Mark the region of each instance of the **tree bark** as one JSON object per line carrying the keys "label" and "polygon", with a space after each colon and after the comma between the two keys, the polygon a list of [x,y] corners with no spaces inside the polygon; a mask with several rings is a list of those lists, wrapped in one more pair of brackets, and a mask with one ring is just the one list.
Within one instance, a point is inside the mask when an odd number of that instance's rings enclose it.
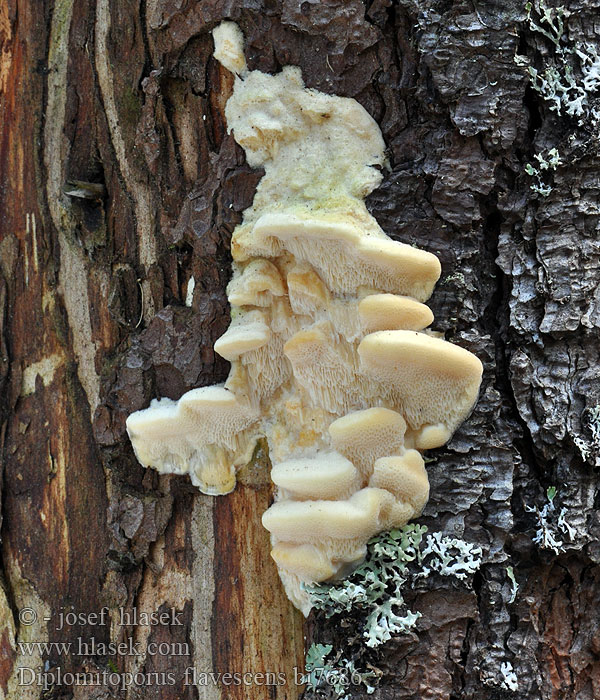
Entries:
{"label": "tree bark", "polygon": [[[197,493],[186,477],[162,476],[137,464],[125,431],[125,417],[157,397],[177,398],[186,390],[223,381],[229,368],[211,349],[229,323],[225,289],[230,273],[229,240],[260,179],[226,130],[224,108],[233,79],[212,57],[211,29],[224,18],[236,20],[245,34],[248,68],[272,73],[289,64],[300,66],[307,86],[358,100],[379,123],[389,150],[389,171],[367,204],[388,235],[439,255],[444,273],[431,300],[436,330],[474,352],[486,365],[477,409],[447,446],[430,455],[431,498],[421,521],[431,529],[483,546],[484,562],[473,582],[457,587],[434,577],[410,604],[422,613],[414,634],[396,638],[367,658],[382,677],[372,698],[590,700],[600,697],[600,496],[595,468],[600,440],[598,361],[600,240],[597,234],[600,184],[597,120],[558,115],[534,88],[519,56],[540,70],[554,60],[556,46],[528,23],[522,0],[459,2],[428,0],[239,0],[0,0],[0,265],[1,557],[0,616],[0,698],[296,699],[302,692],[293,670],[304,663],[303,619],[283,594],[259,518],[272,498],[267,457],[260,448],[231,496],[214,498]],[[597,4],[570,0],[563,43],[598,48]],[[555,506],[573,530],[556,552],[534,541],[552,485]],[[342,653],[353,648],[352,631],[312,614],[304,631],[310,642],[331,642]],[[150,679],[144,687],[60,682],[60,672],[139,673]],[[286,685],[193,683],[195,673],[284,673]],[[552,183],[548,196],[535,195],[525,165],[555,146],[563,163],[543,176]],[[20,683],[19,667],[56,674],[50,688]],[[175,614],[170,624],[126,625],[134,611]],[[96,644],[131,640],[140,654],[88,647],[94,637]],[[25,647],[27,642],[71,643],[71,649]],[[506,663],[515,671],[517,689],[506,685]],[[58,630],[67,611],[83,616]],[[107,608],[107,625],[92,617]],[[591,89],[589,115],[599,95]],[[510,570],[519,586],[513,599]]]}

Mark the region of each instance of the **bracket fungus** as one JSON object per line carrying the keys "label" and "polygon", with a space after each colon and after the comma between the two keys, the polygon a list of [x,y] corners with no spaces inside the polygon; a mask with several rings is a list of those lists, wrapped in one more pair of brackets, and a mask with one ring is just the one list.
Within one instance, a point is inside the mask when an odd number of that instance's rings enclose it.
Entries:
{"label": "bracket fungus", "polygon": [[233,364],[226,385],[191,390],[175,402],[165,398],[128,417],[127,427],[138,461],[162,472],[189,473],[193,483],[205,494],[226,494],[235,487],[235,470],[249,461],[257,438],[266,437],[273,466],[271,475],[276,486],[275,503],[263,514],[263,524],[271,534],[274,558],[290,599],[306,613],[310,605],[301,582],[318,582],[346,575],[365,555],[367,540],[382,530],[400,526],[420,514],[428,498],[429,486],[421,451],[444,444],[469,413],[476,401],[483,369],[479,360],[467,351],[426,332],[434,316],[425,304],[441,272],[436,255],[389,239],[368,211],[363,200],[382,180],[378,167],[384,164],[384,143],[377,124],[357,101],[305,88],[299,68],[288,66],[274,76],[246,69],[241,30],[229,21],[214,29],[215,57],[235,75],[234,90],[226,105],[227,124],[252,166],[265,168],[253,202],[232,237],[233,277],[227,289],[234,319],[214,349]]}

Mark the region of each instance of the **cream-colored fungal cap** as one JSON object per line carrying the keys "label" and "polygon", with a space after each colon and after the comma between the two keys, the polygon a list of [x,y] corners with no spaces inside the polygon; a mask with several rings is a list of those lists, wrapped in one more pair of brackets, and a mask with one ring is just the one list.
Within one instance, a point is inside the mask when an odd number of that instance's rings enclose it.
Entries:
{"label": "cream-colored fungal cap", "polygon": [[375,533],[382,529],[382,515],[393,502],[393,496],[387,491],[376,488],[364,488],[352,495],[349,499],[341,501],[322,500],[318,501],[296,501],[290,500],[275,502],[263,515],[262,520],[264,527],[280,540],[290,542],[304,542],[317,543],[326,538],[349,540],[361,539],[364,543]]}
{"label": "cream-colored fungal cap", "polygon": [[429,494],[429,482],[423,459],[420,453],[414,449],[410,449],[399,455],[383,457],[375,461],[373,472],[369,481],[369,486],[385,489],[391,492],[399,502],[408,504],[416,514],[420,514],[428,500]]}
{"label": "cream-colored fungal cap", "polygon": [[270,328],[265,322],[260,312],[255,311],[244,316],[239,319],[238,323],[233,323],[225,333],[214,343],[214,350],[225,359],[232,361],[236,359],[241,355],[252,350],[260,348],[270,340],[271,334]]}
{"label": "cream-colored fungal cap", "polygon": [[[271,533],[274,544],[272,555],[281,568],[304,581],[320,581],[348,573],[348,565],[357,565],[364,556],[368,539],[381,530],[401,526],[421,511],[429,491],[427,476],[421,463],[409,452],[402,456],[378,460],[368,488],[363,488],[344,500],[299,501],[283,500],[275,503],[263,514],[262,523]],[[388,490],[389,485],[394,485],[395,493]],[[375,487],[378,481],[383,487]],[[331,566],[324,566],[326,560]]]}
{"label": "cream-colored fungal cap", "polygon": [[270,305],[275,297],[282,297],[285,293],[285,288],[280,274],[276,266],[266,260],[254,260],[247,265],[240,274],[233,277],[227,288],[229,302],[233,306],[246,306],[265,307]]}
{"label": "cream-colored fungal cap", "polygon": [[331,423],[329,431],[335,449],[345,456],[358,468],[366,483],[373,470],[375,462],[382,456],[401,453],[404,448],[404,437],[406,429],[406,423],[402,415],[389,409],[381,407],[374,407],[369,409],[353,412]]}
{"label": "cream-colored fungal cap", "polygon": [[343,499],[349,496],[360,487],[360,476],[355,466],[341,455],[335,452],[325,452],[317,456],[289,460],[272,466],[271,479],[289,497],[297,500],[336,499]]}
{"label": "cream-colored fungal cap", "polygon": [[[432,425],[443,427],[439,431],[440,438],[448,438],[471,411],[478,394],[482,373],[482,364],[473,354],[460,347],[426,334],[402,330],[376,332],[365,337],[358,348],[362,368],[366,375],[381,383],[385,398],[401,412],[412,430],[421,430]],[[444,434],[443,425],[447,429]]]}
{"label": "cream-colored fungal cap", "polygon": [[372,285],[384,291],[407,295],[423,301],[429,297],[441,271],[439,260],[432,254],[402,243],[393,241],[376,229],[367,232],[353,221],[351,215],[339,213],[335,219],[329,215],[310,213],[303,215],[288,212],[263,214],[248,232],[235,238],[236,250],[244,250],[248,254],[276,257],[287,251],[292,253],[296,260],[307,263],[316,270],[325,284],[335,293],[356,293],[359,286]]}
{"label": "cream-colored fungal cap", "polygon": [[305,543],[300,545],[282,542],[275,545],[271,551],[271,556],[280,568],[296,576],[303,581],[321,581],[329,579],[336,574],[336,567],[326,553],[314,545]]}
{"label": "cream-colored fungal cap", "polygon": [[213,30],[213,36],[215,47],[214,52],[214,56],[222,65],[235,74],[242,75],[247,72],[247,67],[243,51],[244,41],[243,35],[240,29],[234,22],[228,21],[224,21]]}
{"label": "cream-colored fungal cap", "polygon": [[[322,499],[337,498],[330,488],[332,481],[326,473],[318,477],[318,470],[303,468],[299,460],[292,460],[280,473],[274,468],[273,479],[280,486],[291,485],[290,473],[295,478],[299,470],[304,478],[307,472],[314,471],[314,480],[302,480],[300,493],[288,492],[263,515],[263,524],[271,532],[274,544],[272,555],[278,565],[290,575],[305,581],[321,581],[349,573],[348,566],[358,564],[364,555],[366,541],[380,530],[402,526],[422,511],[429,494],[429,483],[422,456],[415,449],[405,450],[401,445],[405,424],[401,416],[383,407],[358,412],[337,420],[329,427],[336,446],[346,446],[350,452],[367,439],[381,438],[378,445],[370,444],[371,456],[398,448],[401,454],[378,458],[370,462],[367,488],[363,488],[342,500],[316,500],[298,500],[320,495]],[[345,487],[356,473],[338,459],[338,466],[329,470],[341,485],[340,471],[346,476]],[[293,599],[302,602],[302,597],[294,590]],[[361,487],[364,477],[354,482]],[[329,461],[337,459],[332,455]]]}
{"label": "cream-colored fungal cap", "polygon": [[390,294],[372,294],[362,299],[358,305],[358,310],[362,327],[366,334],[382,330],[391,330],[402,329],[419,331],[430,325],[434,319],[433,313],[427,306],[410,297]]}
{"label": "cream-colored fungal cap", "polygon": [[247,431],[257,419],[257,413],[250,406],[241,404],[236,396],[223,387],[214,386],[196,389],[184,394],[177,403],[169,399],[154,400],[149,408],[130,415],[126,422],[127,430],[137,458],[142,465],[153,467],[163,473],[190,474],[192,480],[203,492],[217,495],[230,492],[235,485],[234,465],[242,463],[247,454],[249,440]]}
{"label": "cream-colored fungal cap", "polygon": [[425,305],[440,275],[440,262],[433,253],[389,238],[366,208],[364,198],[381,182],[385,145],[377,123],[357,101],[305,88],[300,68],[288,66],[274,76],[246,69],[241,31],[233,22],[224,22],[213,30],[216,59],[236,76],[225,111],[228,129],[244,150],[248,164],[265,169],[252,202],[232,236],[233,275],[227,289],[232,321],[229,330],[215,343],[214,350],[233,364],[225,386],[194,389],[175,402],[164,399],[129,417],[127,427],[139,461],[162,472],[186,473],[204,493],[223,494],[234,488],[236,470],[249,462],[258,437],[267,440],[276,500],[263,516],[263,524],[271,532],[272,554],[289,597],[306,614],[311,604],[300,584],[345,576],[365,557],[367,539],[384,529],[399,527],[420,514],[428,498],[429,486],[421,451],[444,444],[472,408],[481,378],[481,362],[467,351],[422,332],[434,319]]}

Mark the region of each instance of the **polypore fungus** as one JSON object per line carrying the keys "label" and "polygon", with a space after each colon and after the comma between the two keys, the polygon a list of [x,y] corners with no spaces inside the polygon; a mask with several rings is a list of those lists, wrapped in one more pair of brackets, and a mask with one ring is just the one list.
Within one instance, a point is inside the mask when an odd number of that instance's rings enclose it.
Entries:
{"label": "polypore fungus", "polygon": [[263,515],[263,525],[271,532],[273,554],[290,599],[306,613],[310,603],[299,584],[344,576],[364,558],[366,541],[379,531],[400,526],[421,513],[430,488],[420,451],[444,444],[471,410],[479,389],[482,365],[470,352],[423,332],[434,318],[425,304],[441,272],[436,255],[390,239],[368,212],[363,199],[380,183],[385,146],[377,124],[358,102],[305,88],[299,68],[287,67],[274,76],[246,69],[241,32],[234,23],[224,22],[214,30],[215,57],[235,75],[234,89],[226,107],[227,124],[252,166],[265,168],[253,202],[232,236],[233,277],[227,289],[234,319],[228,331],[215,343],[215,351],[233,363],[225,386],[195,389],[174,402],[165,398],[130,416],[126,424],[139,462],[163,472],[187,473],[204,494],[225,494],[234,487],[236,469],[249,461],[257,438],[267,438],[277,501]]}

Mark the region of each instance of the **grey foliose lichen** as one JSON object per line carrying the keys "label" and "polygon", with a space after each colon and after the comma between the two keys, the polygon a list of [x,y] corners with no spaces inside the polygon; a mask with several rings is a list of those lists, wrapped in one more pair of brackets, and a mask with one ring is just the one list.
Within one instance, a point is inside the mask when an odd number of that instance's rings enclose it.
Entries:
{"label": "grey foliose lichen", "polygon": [[[342,618],[350,616],[365,648],[374,649],[391,640],[394,635],[406,634],[412,630],[421,616],[420,612],[409,609],[404,597],[404,591],[415,588],[428,577],[437,575],[465,582],[479,569],[482,559],[482,548],[461,539],[449,537],[440,532],[428,533],[428,528],[417,524],[412,524],[383,533],[370,540],[365,561],[346,579],[337,583],[305,586],[314,608],[323,612],[327,618],[338,615]],[[314,690],[333,687],[326,681],[348,672],[351,663],[355,681],[359,681],[361,673],[369,672],[369,667],[362,668],[356,660],[348,661],[335,652],[331,645],[314,645],[313,653],[325,652],[321,666],[330,672],[321,674],[321,685],[315,682]],[[371,687],[377,682],[376,675],[369,675],[362,684]]]}
{"label": "grey foliose lichen", "polygon": [[338,700],[347,700],[351,697],[347,692],[351,686],[355,688],[362,685],[368,694],[372,694],[375,690],[379,677],[378,673],[372,670],[359,670],[354,662],[345,658],[339,653],[334,652],[331,644],[312,644],[306,655],[306,675],[304,679],[308,690],[317,695],[333,696]]}
{"label": "grey foliose lichen", "polygon": [[[549,110],[571,122],[569,142],[576,140],[575,132],[579,129],[597,131],[600,124],[600,108],[598,104],[598,93],[600,89],[600,56],[594,46],[571,40],[569,35],[568,22],[571,13],[563,7],[548,8],[542,0],[526,3],[528,29],[537,37],[547,44],[547,50],[532,59],[519,55],[515,56],[515,62],[527,69],[531,86],[543,99]],[[530,190],[537,195],[547,197],[552,191],[551,175],[562,163],[557,146],[534,154],[534,162],[526,165],[525,171],[532,179]],[[541,63],[541,67],[534,67],[533,61]]]}
{"label": "grey foliose lichen", "polygon": [[[552,43],[552,53],[546,60],[542,71],[531,65],[527,65],[532,88],[540,94],[549,105],[549,109],[561,115],[577,118],[579,126],[594,111],[596,120],[599,115],[592,103],[593,97],[600,87],[600,57],[594,47],[571,42],[568,37],[566,25],[570,14],[564,7],[549,8],[540,0],[535,3],[527,3],[528,21],[530,30],[544,37]],[[519,57],[518,63],[528,64]]]}
{"label": "grey foliose lichen", "polygon": [[585,410],[582,417],[582,424],[586,427],[589,434],[585,436],[577,435],[573,438],[575,444],[579,450],[583,460],[595,464],[595,466],[600,466],[600,404]]}
{"label": "grey foliose lichen", "polygon": [[564,506],[558,511],[554,503],[557,491],[554,486],[547,488],[547,501],[541,509],[536,506],[525,506],[528,512],[536,513],[537,519],[537,529],[532,541],[544,549],[552,549],[557,555],[565,551],[567,543],[573,543],[576,537],[576,530],[569,523],[567,519],[567,510]]}

